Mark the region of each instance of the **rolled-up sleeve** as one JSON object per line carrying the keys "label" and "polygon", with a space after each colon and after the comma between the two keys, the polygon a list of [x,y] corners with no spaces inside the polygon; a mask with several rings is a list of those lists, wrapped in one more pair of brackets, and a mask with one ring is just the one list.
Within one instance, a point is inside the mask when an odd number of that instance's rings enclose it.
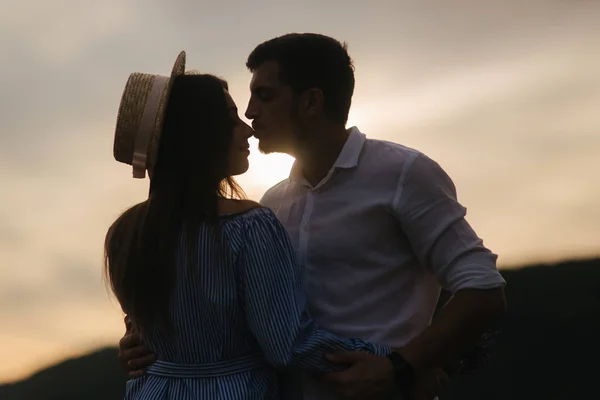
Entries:
{"label": "rolled-up sleeve", "polygon": [[483,242],[465,219],[467,209],[458,202],[455,187],[451,179],[437,163],[422,154],[415,154],[414,158],[405,165],[392,201],[392,208],[421,265],[437,277],[442,286],[453,293],[463,289],[490,289],[504,286],[505,282],[496,267],[497,256],[484,246]]}

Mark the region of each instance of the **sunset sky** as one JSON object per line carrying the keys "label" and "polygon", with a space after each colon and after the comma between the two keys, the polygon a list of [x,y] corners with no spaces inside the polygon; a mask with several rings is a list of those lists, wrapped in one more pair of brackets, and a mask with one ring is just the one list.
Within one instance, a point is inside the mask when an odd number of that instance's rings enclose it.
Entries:
{"label": "sunset sky", "polygon": [[[242,113],[248,101],[250,74],[244,66],[247,55],[260,42],[288,32],[319,32],[347,42],[355,63],[357,84],[348,126],[356,125],[369,137],[394,141],[418,149],[439,162],[455,181],[460,201],[468,208],[468,219],[499,258],[500,267],[600,255],[600,7],[600,0],[542,0],[296,1],[98,0],[0,0],[0,280],[0,383],[16,379],[62,358],[116,343],[123,332],[121,312],[101,282],[102,241],[107,228],[121,210],[145,198],[149,181],[132,179],[130,168],[112,159],[112,144],[116,114],[122,90],[130,71],[168,74],[178,51],[187,50],[189,67],[225,77]],[[251,170],[239,179],[251,198],[258,199],[268,187],[286,177],[293,160],[285,155],[260,155],[252,141]]]}

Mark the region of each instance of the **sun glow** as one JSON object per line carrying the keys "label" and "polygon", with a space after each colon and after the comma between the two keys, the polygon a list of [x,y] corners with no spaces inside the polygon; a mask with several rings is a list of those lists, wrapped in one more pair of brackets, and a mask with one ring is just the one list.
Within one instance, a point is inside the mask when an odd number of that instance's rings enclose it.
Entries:
{"label": "sun glow", "polygon": [[[244,189],[251,198],[260,197],[267,189],[288,177],[291,168],[294,162],[294,158],[286,154],[276,153],[266,155],[260,152],[258,148],[258,140],[253,137],[249,139],[251,153],[249,157],[250,168],[244,175],[240,176],[238,180]],[[365,114],[364,110],[358,107],[353,107],[350,113],[347,125],[348,127],[357,126],[364,120]]]}
{"label": "sun glow", "polygon": [[250,197],[261,196],[269,188],[279,182],[288,177],[289,173],[295,159],[287,154],[276,153],[267,155],[261,153],[258,147],[258,140],[254,138],[249,138],[251,155],[249,157],[250,167],[247,173],[241,176],[238,180]]}
{"label": "sun glow", "polygon": [[346,127],[350,128],[351,127],[357,127],[360,129],[361,125],[362,127],[367,116],[366,113],[365,108],[360,106],[353,106],[350,110]]}

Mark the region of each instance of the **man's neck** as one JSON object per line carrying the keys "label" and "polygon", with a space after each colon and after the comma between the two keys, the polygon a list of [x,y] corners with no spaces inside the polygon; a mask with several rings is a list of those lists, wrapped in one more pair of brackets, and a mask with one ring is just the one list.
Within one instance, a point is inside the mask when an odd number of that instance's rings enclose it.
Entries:
{"label": "man's neck", "polygon": [[297,164],[304,178],[313,186],[315,186],[324,179],[335,163],[349,136],[349,131],[342,127],[338,127],[322,132],[314,132],[311,138],[300,144],[295,155]]}

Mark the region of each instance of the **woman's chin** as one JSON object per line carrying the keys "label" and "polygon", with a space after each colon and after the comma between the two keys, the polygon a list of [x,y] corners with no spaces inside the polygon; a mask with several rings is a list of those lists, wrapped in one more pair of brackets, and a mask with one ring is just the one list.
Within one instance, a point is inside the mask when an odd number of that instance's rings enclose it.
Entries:
{"label": "woman's chin", "polygon": [[241,175],[247,172],[249,168],[249,162],[247,158],[244,162],[240,162],[239,165],[234,166],[231,170],[230,176],[236,176]]}

